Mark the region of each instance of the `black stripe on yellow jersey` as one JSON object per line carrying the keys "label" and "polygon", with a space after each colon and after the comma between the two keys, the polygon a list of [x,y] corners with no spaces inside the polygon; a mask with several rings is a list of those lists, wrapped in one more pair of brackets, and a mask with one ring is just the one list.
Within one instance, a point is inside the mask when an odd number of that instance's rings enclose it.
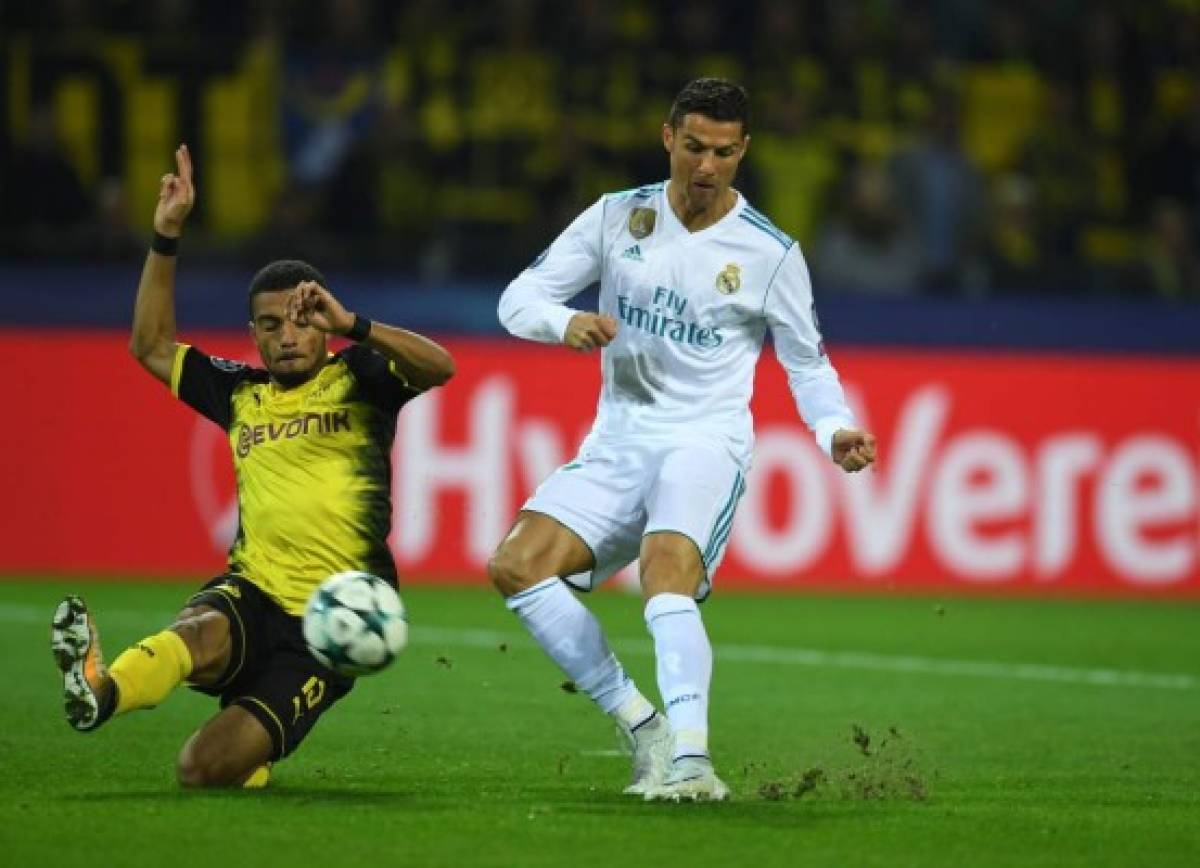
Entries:
{"label": "black stripe on yellow jersey", "polygon": [[396,583],[396,568],[386,541],[391,525],[391,453],[398,410],[420,392],[409,387],[384,356],[359,344],[331,356],[313,379],[288,390],[273,383],[265,370],[208,355],[189,345],[179,344],[170,380],[173,394],[227,431],[236,473],[239,514],[238,533],[229,553],[228,570],[252,581],[291,614],[301,614],[314,587],[331,574],[347,570],[364,570]]}

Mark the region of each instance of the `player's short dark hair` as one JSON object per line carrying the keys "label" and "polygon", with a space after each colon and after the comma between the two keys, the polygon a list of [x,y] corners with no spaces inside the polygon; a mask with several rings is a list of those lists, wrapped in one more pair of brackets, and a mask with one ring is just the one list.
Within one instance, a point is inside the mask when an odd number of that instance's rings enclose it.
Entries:
{"label": "player's short dark hair", "polygon": [[312,265],[300,260],[276,260],[261,268],[251,281],[248,294],[248,302],[252,304],[253,297],[259,293],[293,288],[302,281],[314,281],[326,287],[328,286],[324,275]]}
{"label": "player's short dark hair", "polygon": [[672,129],[677,129],[685,116],[692,113],[699,114],[716,121],[741,121],[743,134],[748,134],[750,126],[749,95],[744,87],[726,79],[706,77],[693,80],[684,86],[675,99],[668,118]]}

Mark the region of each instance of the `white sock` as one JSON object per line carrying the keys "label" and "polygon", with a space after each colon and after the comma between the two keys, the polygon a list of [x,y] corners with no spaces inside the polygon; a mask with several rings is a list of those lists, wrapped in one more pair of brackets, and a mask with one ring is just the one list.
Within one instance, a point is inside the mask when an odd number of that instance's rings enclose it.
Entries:
{"label": "white sock", "polygon": [[654,715],[654,708],[637,689],[609,647],[597,620],[558,577],[551,577],[509,598],[505,603],[520,619],[532,636],[567,675],[603,709],[631,729]]}
{"label": "white sock", "polygon": [[712,650],[697,605],[691,597],[664,592],[651,598],[645,606],[645,620],[655,643],[658,683],[665,710],[675,735],[675,758],[691,755],[708,756],[708,702],[712,670]]}

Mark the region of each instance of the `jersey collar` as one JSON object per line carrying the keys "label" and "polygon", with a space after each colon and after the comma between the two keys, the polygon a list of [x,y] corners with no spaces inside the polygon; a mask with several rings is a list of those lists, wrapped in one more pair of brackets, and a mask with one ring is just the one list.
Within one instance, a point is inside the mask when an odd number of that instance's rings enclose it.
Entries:
{"label": "jersey collar", "polygon": [[694,241],[705,239],[731,225],[736,225],[735,220],[745,207],[745,197],[735,188],[731,188],[737,197],[733,207],[715,223],[701,230],[694,232],[686,228],[679,219],[671,205],[668,193],[671,181],[669,180],[664,183],[662,190],[664,219],[674,233],[683,236],[685,240]]}

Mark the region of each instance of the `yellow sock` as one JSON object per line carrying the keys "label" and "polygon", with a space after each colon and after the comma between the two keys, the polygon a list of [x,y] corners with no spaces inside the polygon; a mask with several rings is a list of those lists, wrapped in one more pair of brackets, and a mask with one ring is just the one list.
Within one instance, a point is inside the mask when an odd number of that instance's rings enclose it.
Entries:
{"label": "yellow sock", "polygon": [[191,655],[182,638],[172,630],[165,630],[135,644],[123,652],[108,669],[118,689],[118,703],[114,714],[121,714],[131,710],[151,708],[159,704],[170,692],[190,675],[192,668]]}
{"label": "yellow sock", "polygon": [[242,788],[247,789],[255,789],[264,788],[269,783],[271,772],[271,764],[267,763],[256,768],[246,779],[242,784]]}

